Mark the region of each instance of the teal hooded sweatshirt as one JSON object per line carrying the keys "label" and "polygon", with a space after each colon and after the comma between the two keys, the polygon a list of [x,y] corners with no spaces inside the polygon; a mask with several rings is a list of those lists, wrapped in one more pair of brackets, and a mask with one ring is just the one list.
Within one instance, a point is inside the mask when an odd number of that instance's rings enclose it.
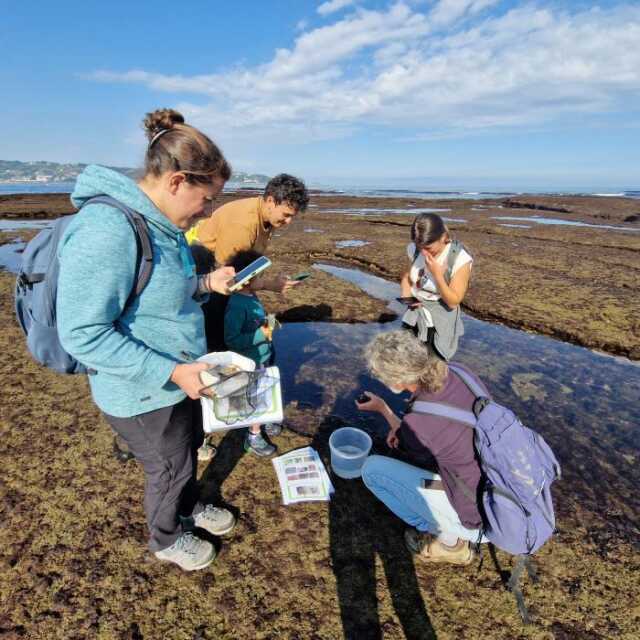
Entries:
{"label": "teal hooded sweatshirt", "polygon": [[103,167],[91,165],[78,177],[71,199],[78,208],[89,198],[106,193],[143,215],[148,224],[153,252],[153,267],[150,279],[143,292],[125,309],[126,302],[137,280],[137,246],[134,231],[121,211],[104,204],[89,205],[81,210],[67,228],[59,245],[60,271],[57,298],[57,316],[60,339],[65,350],[95,372],[88,376],[94,401],[103,412],[116,417],[130,417],[179,403],[187,395],[169,379],[176,364],[195,359],[206,352],[203,315],[197,294],[197,278],[192,255],[181,230],[168,220],[132,180],[123,175]]}

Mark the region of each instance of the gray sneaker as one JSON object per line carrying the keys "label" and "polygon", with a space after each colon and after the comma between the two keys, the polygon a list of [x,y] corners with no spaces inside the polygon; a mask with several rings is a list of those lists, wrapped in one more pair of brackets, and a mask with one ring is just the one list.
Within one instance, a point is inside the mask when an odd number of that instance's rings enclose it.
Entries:
{"label": "gray sneaker", "polygon": [[204,529],[213,535],[220,536],[224,535],[232,531],[236,524],[236,520],[234,516],[229,510],[208,504],[201,512],[193,516],[194,526]]}
{"label": "gray sneaker", "polygon": [[262,433],[254,434],[247,432],[244,442],[244,448],[246,452],[251,452],[260,457],[268,457],[272,455],[277,451],[277,447],[267,442]]}
{"label": "gray sneaker", "polygon": [[282,425],[278,423],[270,423],[264,425],[263,429],[265,434],[270,437],[274,437],[280,435],[282,431]]}
{"label": "gray sneaker", "polygon": [[182,570],[189,571],[203,569],[212,563],[216,556],[216,550],[212,544],[195,536],[190,532],[185,532],[169,547],[159,551],[155,552],[155,557],[160,560],[176,563]]}

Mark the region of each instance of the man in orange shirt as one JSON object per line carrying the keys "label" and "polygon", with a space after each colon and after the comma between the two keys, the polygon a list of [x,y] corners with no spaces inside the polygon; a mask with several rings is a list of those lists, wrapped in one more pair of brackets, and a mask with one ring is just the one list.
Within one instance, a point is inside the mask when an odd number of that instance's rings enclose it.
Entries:
{"label": "man in orange shirt", "polygon": [[[188,233],[189,242],[193,245],[194,253],[201,253],[197,245],[205,247],[218,265],[225,265],[239,251],[254,251],[265,254],[274,229],[286,227],[296,215],[306,209],[309,199],[307,189],[302,181],[288,174],[280,174],[269,181],[262,196],[242,199],[230,202],[217,209],[210,217],[202,221]],[[214,294],[203,307],[208,347],[209,351],[224,350],[224,312],[228,297]],[[252,290],[268,290],[282,292],[298,284],[283,275],[267,273],[255,278],[251,285]]]}
{"label": "man in orange shirt", "polygon": [[[309,199],[307,189],[302,181],[288,174],[279,174],[269,181],[262,196],[241,199],[230,202],[217,209],[210,217],[200,222],[186,234],[200,270],[209,271],[214,264],[225,265],[240,251],[254,251],[261,254],[265,253],[274,229],[287,227],[296,215],[306,209]],[[229,296],[212,293],[208,302],[202,305],[205,318],[205,329],[208,351],[223,351],[227,348],[224,341],[224,318]],[[250,285],[251,290],[269,290],[283,293],[299,283],[288,278],[282,274],[275,274],[267,272],[253,280]],[[198,460],[210,460],[216,449],[206,441],[198,452]],[[269,425],[265,432],[270,436],[278,435],[281,425]]]}

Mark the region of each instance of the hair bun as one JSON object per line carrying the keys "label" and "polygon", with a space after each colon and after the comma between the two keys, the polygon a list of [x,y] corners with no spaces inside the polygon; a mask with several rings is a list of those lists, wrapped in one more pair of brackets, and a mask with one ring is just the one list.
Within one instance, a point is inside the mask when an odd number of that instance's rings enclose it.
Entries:
{"label": "hair bun", "polygon": [[150,140],[159,132],[163,130],[172,129],[175,124],[184,124],[184,117],[178,112],[172,109],[160,109],[146,114],[143,124],[147,138]]}

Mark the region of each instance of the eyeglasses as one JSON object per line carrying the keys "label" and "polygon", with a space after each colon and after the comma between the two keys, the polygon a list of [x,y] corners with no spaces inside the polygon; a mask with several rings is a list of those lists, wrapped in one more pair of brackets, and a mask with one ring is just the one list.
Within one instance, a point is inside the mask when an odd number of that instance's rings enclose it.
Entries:
{"label": "eyeglasses", "polygon": [[205,199],[206,206],[205,207],[205,213],[207,213],[211,214],[214,212],[215,208],[216,198],[212,196],[206,196]]}

